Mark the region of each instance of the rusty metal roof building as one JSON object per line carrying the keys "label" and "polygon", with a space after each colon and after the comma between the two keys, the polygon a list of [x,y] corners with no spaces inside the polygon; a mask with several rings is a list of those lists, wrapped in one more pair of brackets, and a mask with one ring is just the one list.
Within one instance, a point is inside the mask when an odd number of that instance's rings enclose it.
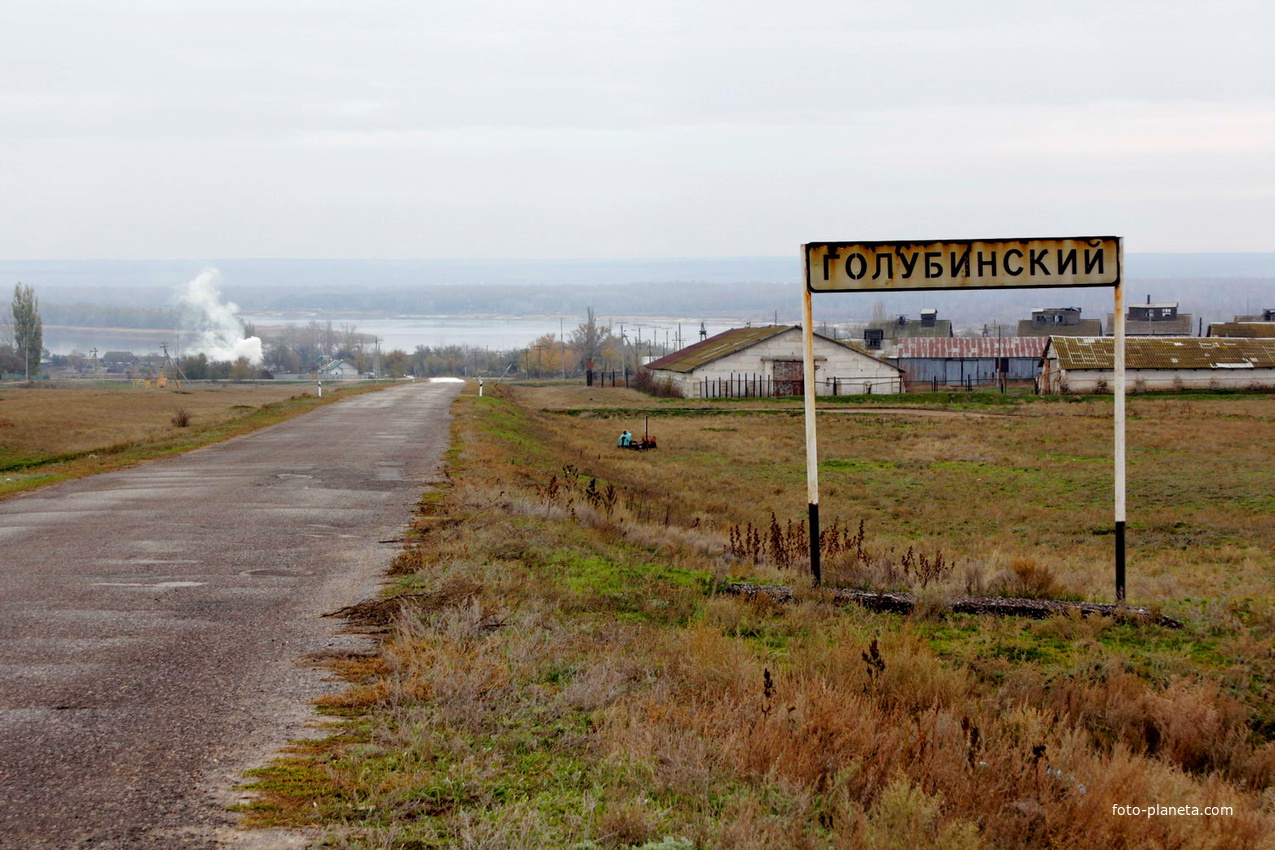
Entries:
{"label": "rusty metal roof building", "polygon": [[1040,358],[1048,341],[1048,337],[982,337],[968,338],[952,337],[948,338],[916,338],[900,340],[896,355],[901,359],[953,359]]}
{"label": "rusty metal roof building", "polygon": [[[1214,369],[1247,368],[1268,369],[1275,368],[1275,339],[1211,338],[1188,337],[1184,338],[1126,338],[1125,343],[1126,367],[1130,369]],[[1067,370],[1114,370],[1114,339],[1110,337],[1051,337],[1046,352],[1056,355],[1060,368]]]}

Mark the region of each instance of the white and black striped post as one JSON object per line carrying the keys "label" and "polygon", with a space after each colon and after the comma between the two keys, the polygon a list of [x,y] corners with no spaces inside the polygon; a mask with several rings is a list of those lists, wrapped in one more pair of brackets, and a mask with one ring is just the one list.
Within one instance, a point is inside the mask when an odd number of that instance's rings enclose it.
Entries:
{"label": "white and black striped post", "polygon": [[816,396],[814,348],[813,343],[812,294],[807,286],[803,286],[804,395],[805,401],[805,422],[810,550],[811,570],[815,586],[821,585],[818,473],[815,400]]}
{"label": "white and black striped post", "polygon": [[[1114,476],[1115,567],[1116,600],[1118,604],[1124,602],[1126,597],[1125,529],[1126,525],[1126,389],[1125,350],[1126,322],[1123,280],[1118,280],[1114,287],[1115,312],[1113,333],[1115,382],[1114,415],[1115,423]],[[1119,266],[1123,269],[1123,241],[1121,240],[1119,250],[1121,255]]]}

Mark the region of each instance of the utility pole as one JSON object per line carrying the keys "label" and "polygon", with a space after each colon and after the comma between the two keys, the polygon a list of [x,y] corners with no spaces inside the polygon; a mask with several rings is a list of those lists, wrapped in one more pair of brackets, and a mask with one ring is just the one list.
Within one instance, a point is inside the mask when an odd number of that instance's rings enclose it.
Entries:
{"label": "utility pole", "polygon": [[997,351],[998,355],[996,363],[996,368],[998,375],[998,383],[1001,394],[1005,394],[1007,389],[1007,361],[1004,355],[1004,346],[1000,323],[998,319],[996,322],[997,338]]}
{"label": "utility pole", "polygon": [[620,346],[622,370],[624,372],[626,388],[628,385],[628,379],[629,375],[627,349],[628,347],[628,338],[622,324],[620,333],[621,347]]}
{"label": "utility pole", "polygon": [[181,376],[181,379],[189,384],[189,380],[184,373],[169,354],[168,347],[166,342],[162,342],[161,347],[164,357],[166,367],[171,367],[176,374]]}

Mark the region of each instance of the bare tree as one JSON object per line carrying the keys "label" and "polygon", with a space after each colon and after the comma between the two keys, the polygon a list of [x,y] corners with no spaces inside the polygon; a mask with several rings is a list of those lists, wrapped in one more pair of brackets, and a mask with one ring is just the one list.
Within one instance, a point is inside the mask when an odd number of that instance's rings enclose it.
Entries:
{"label": "bare tree", "polygon": [[580,364],[590,377],[595,367],[595,362],[599,357],[611,335],[611,330],[609,326],[602,326],[597,323],[594,309],[591,307],[587,309],[587,320],[571,332],[571,346],[576,352],[580,359]]}

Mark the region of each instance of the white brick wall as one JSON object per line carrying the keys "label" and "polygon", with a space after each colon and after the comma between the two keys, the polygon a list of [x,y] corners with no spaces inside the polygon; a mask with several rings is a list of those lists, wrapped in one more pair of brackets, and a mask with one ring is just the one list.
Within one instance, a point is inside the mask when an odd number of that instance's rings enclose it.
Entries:
{"label": "white brick wall", "polygon": [[[803,361],[803,337],[800,329],[793,329],[707,364],[689,374],[657,370],[652,373],[658,380],[669,378],[679,386],[686,397],[701,397],[705,379],[711,382],[735,380],[738,388],[738,382],[756,377],[764,382],[773,380],[775,360]],[[816,336],[814,342],[816,365],[816,392],[821,395],[862,393],[870,391],[874,393],[896,393],[902,391],[899,371],[893,366],[839,344]]]}

